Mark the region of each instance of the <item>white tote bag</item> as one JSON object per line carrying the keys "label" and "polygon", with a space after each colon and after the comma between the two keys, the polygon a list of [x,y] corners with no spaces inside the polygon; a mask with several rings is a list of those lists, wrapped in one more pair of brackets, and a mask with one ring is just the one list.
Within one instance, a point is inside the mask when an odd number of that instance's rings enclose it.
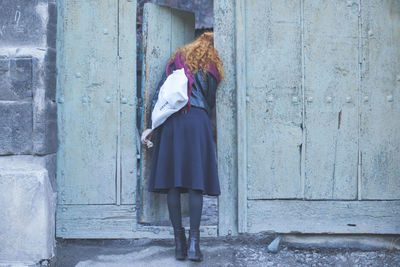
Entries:
{"label": "white tote bag", "polygon": [[[161,87],[159,93],[158,98],[151,115],[152,121],[152,128],[144,132],[142,136],[142,140],[148,136],[154,129],[162,124],[169,116],[178,111],[186,105],[188,101],[187,89],[188,81],[183,68],[172,71],[174,72],[169,75]],[[151,141],[147,142],[148,147],[152,146]]]}
{"label": "white tote bag", "polygon": [[159,92],[158,99],[152,112],[152,129],[154,129],[163,123],[169,116],[178,111],[186,105],[188,101],[187,88],[188,80],[186,76],[183,68],[173,71],[173,73],[168,76],[166,80],[161,87]]}

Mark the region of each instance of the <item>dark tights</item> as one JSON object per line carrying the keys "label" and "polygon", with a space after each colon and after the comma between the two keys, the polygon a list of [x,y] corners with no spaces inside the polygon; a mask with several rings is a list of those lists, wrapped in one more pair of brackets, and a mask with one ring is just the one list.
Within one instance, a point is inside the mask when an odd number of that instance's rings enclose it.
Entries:
{"label": "dark tights", "polygon": [[[200,226],[200,222],[202,213],[203,197],[202,191],[189,189],[189,197],[190,219],[190,229],[194,229],[198,230]],[[180,198],[180,193],[177,188],[171,188],[168,192],[167,197],[167,201],[170,219],[172,224],[174,228],[178,228],[182,227],[181,205]]]}

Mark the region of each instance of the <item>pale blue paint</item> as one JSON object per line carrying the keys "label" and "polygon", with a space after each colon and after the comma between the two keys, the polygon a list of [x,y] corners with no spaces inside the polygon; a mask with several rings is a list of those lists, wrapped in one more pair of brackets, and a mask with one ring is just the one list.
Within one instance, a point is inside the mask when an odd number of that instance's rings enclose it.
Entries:
{"label": "pale blue paint", "polygon": [[[268,231],[315,233],[400,233],[398,227],[400,191],[400,113],[399,105],[400,57],[400,5],[398,1],[340,1],[300,0],[242,1],[216,0],[215,16],[216,46],[225,62],[226,80],[220,85],[217,99],[218,149],[218,161],[221,189],[219,212],[219,234]],[[382,214],[380,221],[374,220],[375,214]],[[395,202],[382,202],[389,199]]]}
{"label": "pale blue paint", "polygon": [[[400,110],[399,106],[400,66],[400,7],[398,1],[325,1],[311,0],[263,1],[215,0],[215,43],[224,61],[226,78],[220,85],[217,92],[218,166],[221,188],[218,230],[209,226],[210,235],[235,235],[240,232],[268,231],[314,233],[399,233],[400,204]],[[57,237],[167,237],[169,229],[146,227],[137,223],[168,219],[165,196],[147,193],[147,179],[151,154],[141,150],[141,173],[138,190],[140,207],[136,206],[136,103],[135,99],[136,69],[135,33],[131,28],[135,23],[136,1],[64,1],[59,1],[58,40],[57,44],[59,133],[60,142],[57,177],[59,191],[57,213]],[[147,117],[149,101],[161,76],[167,60],[176,48],[192,40],[194,36],[194,15],[147,3],[144,12],[143,120]],[[135,217],[139,207],[141,217]]]}
{"label": "pale blue paint", "polygon": [[136,17],[136,1],[116,1],[112,0],[96,1],[75,0],[71,1],[63,0],[58,2],[57,63],[58,70],[57,93],[58,110],[59,142],[57,173],[58,196],[57,219],[57,237],[91,237],[95,238],[106,237],[133,236],[136,223],[136,129],[136,33],[135,29]]}

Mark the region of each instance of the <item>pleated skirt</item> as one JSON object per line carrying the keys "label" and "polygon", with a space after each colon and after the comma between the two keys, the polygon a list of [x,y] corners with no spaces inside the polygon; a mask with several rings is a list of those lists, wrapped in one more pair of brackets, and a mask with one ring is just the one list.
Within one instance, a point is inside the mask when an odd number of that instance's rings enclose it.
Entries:
{"label": "pleated skirt", "polygon": [[182,193],[187,193],[188,189],[201,190],[203,195],[217,196],[220,195],[220,187],[217,169],[215,144],[213,139],[211,125],[207,112],[204,109],[191,106],[187,113],[176,112],[172,115],[154,132],[153,141],[154,144],[153,149],[148,192],[167,193],[169,189],[175,187]]}

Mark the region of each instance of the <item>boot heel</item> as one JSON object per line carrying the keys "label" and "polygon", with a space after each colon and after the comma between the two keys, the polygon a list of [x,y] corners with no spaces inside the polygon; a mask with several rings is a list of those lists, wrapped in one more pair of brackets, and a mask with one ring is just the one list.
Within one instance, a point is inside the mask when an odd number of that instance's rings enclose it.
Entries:
{"label": "boot heel", "polygon": [[196,230],[189,229],[188,250],[188,259],[194,261],[202,261],[203,259],[203,255],[200,249],[200,244],[199,246],[200,238],[200,231],[196,229]]}

